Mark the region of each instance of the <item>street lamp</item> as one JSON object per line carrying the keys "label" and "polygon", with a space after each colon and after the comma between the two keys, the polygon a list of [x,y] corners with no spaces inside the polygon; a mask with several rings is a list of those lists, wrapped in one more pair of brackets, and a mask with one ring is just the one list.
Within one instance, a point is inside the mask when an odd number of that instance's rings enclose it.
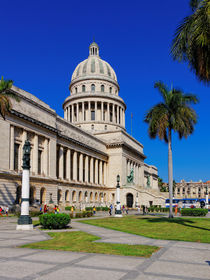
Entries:
{"label": "street lamp", "polygon": [[23,167],[22,178],[22,187],[21,206],[21,215],[19,219],[18,220],[18,224],[16,228],[18,230],[29,230],[33,229],[32,220],[30,216],[29,215],[29,189],[30,191],[29,179],[30,173],[29,175],[30,167],[30,156],[31,146],[29,141],[27,140],[26,139],[23,149],[23,162],[22,169]]}
{"label": "street lamp", "polygon": [[208,209],[208,183],[206,186],[206,209]]}
{"label": "street lamp", "polygon": [[116,208],[115,217],[122,217],[122,215],[120,203],[120,183],[119,185],[120,181],[120,175],[117,175],[117,179],[116,194],[116,204],[117,204]]}

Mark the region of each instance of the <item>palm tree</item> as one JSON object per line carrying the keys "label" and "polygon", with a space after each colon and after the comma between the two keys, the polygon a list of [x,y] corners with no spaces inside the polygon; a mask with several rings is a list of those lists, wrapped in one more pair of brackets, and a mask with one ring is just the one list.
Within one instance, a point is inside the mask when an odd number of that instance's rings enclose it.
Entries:
{"label": "palm tree", "polygon": [[0,81],[0,114],[3,118],[5,121],[5,115],[12,109],[12,105],[10,99],[11,98],[15,99],[17,101],[19,100],[17,96],[13,93],[8,90],[12,87],[13,81],[11,80],[5,80],[4,81],[3,76]]}
{"label": "palm tree", "polygon": [[163,82],[159,81],[160,82],[155,82],[154,87],[158,89],[163,98],[163,102],[159,103],[150,109],[147,113],[145,117],[144,121],[149,124],[148,132],[150,137],[154,139],[157,136],[168,144],[168,171],[169,189],[170,207],[169,218],[173,217],[172,209],[173,187],[173,178],[172,155],[172,131],[177,132],[181,140],[184,136],[186,138],[193,132],[195,123],[197,122],[197,116],[195,111],[190,106],[191,103],[195,104],[199,101],[196,96],[192,94],[185,94],[179,89],[174,88],[172,87],[170,91]]}
{"label": "palm tree", "polygon": [[200,81],[208,84],[210,81],[210,0],[191,0],[190,4],[193,13],[189,16],[184,18],[183,20],[176,30],[174,36],[172,43],[171,54],[174,60],[183,61],[188,61],[190,67],[196,74]]}

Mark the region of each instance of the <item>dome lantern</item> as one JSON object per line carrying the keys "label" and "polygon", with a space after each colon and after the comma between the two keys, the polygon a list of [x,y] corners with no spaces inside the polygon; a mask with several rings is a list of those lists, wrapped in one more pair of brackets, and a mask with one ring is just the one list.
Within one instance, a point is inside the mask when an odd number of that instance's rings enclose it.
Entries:
{"label": "dome lantern", "polygon": [[89,56],[99,56],[99,47],[94,41],[89,47]]}

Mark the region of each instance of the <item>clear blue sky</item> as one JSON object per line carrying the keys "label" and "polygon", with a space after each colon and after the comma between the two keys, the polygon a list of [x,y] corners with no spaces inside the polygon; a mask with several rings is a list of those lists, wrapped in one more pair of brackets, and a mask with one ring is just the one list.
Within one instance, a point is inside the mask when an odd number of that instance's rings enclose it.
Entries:
{"label": "clear blue sky", "polygon": [[63,116],[62,103],[69,94],[68,88],[73,71],[79,62],[87,58],[88,54],[88,47],[94,38],[99,45],[101,58],[109,62],[116,72],[120,86],[120,95],[127,104],[126,119],[126,128],[130,134],[130,116],[133,111],[133,136],[144,145],[144,151],[147,157],[146,162],[158,166],[159,176],[167,182],[167,145],[159,140],[152,140],[148,137],[147,125],[143,123],[144,115],[149,108],[161,100],[159,93],[153,86],[155,81],[161,80],[169,85],[173,85],[181,88],[187,93],[191,92],[198,95],[200,102],[195,108],[199,117],[194,134],[187,139],[179,140],[175,134],[173,138],[174,177],[177,182],[182,179],[196,181],[201,179],[205,181],[210,179],[210,91],[208,87],[200,83],[186,65],[172,61],[169,53],[172,37],[177,26],[182,19],[190,13],[189,0],[181,0],[171,1],[167,0],[133,1],[114,0],[98,1],[45,0],[27,1],[6,0],[1,2],[0,24],[1,28],[0,51],[0,75],[7,79],[13,79],[15,85],[35,95],[56,110],[59,115]]}

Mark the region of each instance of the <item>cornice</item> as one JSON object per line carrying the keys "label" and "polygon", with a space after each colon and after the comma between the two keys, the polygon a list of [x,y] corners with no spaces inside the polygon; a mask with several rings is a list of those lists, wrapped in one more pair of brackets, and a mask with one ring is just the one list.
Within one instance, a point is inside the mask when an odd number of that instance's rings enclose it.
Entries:
{"label": "cornice", "polygon": [[[126,110],[126,105],[122,98],[113,94],[103,93],[103,94],[99,92],[91,93],[86,92],[84,93],[77,93],[67,97],[64,102],[63,105],[63,110],[66,103],[70,102],[84,98],[86,99],[93,98],[100,98],[108,99],[113,101],[119,102],[123,105],[125,110]],[[86,101],[88,101],[87,99]]]}

